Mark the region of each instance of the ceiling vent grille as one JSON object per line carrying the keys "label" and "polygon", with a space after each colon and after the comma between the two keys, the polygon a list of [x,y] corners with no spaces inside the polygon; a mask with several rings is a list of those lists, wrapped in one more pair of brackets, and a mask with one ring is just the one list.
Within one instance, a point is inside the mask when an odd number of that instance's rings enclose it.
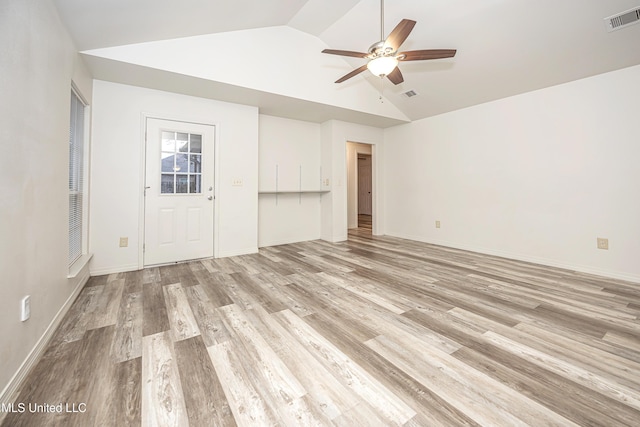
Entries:
{"label": "ceiling vent grille", "polygon": [[404,95],[409,98],[410,98],[419,94],[413,90],[410,90],[406,92],[405,91]]}
{"label": "ceiling vent grille", "polygon": [[609,32],[621,29],[634,24],[640,23],[640,7],[632,9],[607,18],[605,18],[605,23]]}

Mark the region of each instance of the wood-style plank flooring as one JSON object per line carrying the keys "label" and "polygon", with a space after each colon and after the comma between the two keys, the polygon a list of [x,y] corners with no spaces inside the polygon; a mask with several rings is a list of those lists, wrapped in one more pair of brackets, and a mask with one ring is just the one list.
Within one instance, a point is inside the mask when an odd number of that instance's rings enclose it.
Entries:
{"label": "wood-style plank flooring", "polygon": [[372,228],[372,215],[360,214],[358,214],[358,228],[371,230]]}
{"label": "wood-style plank flooring", "polygon": [[[372,237],[369,230],[354,230],[347,242],[337,244],[315,241],[261,249],[259,254],[196,262],[91,278],[63,321],[42,358],[29,375],[15,404],[27,404],[25,413],[7,413],[2,426],[272,426],[455,426],[464,425],[509,426],[527,425],[640,426],[640,285],[636,284],[388,237]],[[28,405],[65,403],[85,412],[30,412]]]}

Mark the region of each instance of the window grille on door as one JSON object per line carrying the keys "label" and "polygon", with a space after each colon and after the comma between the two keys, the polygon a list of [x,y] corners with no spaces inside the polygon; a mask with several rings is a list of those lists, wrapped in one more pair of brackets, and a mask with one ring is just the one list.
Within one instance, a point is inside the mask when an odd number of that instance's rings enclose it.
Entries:
{"label": "window grille on door", "polygon": [[188,133],[168,131],[161,131],[161,194],[197,194],[202,193],[202,135]]}

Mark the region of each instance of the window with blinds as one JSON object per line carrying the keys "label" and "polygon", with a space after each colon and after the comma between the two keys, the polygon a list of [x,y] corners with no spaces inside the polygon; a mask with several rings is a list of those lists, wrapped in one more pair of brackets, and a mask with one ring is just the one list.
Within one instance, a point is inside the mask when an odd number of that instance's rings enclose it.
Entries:
{"label": "window with blinds", "polygon": [[84,191],[83,181],[84,171],[84,135],[85,113],[85,105],[77,94],[72,89],[71,94],[71,107],[69,141],[69,267],[82,255],[83,249],[83,213]]}

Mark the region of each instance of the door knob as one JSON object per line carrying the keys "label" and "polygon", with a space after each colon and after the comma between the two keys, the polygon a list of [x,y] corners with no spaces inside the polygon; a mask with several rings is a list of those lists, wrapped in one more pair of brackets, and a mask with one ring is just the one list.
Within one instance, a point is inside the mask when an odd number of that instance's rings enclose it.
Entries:
{"label": "door knob", "polygon": [[211,195],[206,198],[209,200],[213,200],[213,195],[212,197]]}

